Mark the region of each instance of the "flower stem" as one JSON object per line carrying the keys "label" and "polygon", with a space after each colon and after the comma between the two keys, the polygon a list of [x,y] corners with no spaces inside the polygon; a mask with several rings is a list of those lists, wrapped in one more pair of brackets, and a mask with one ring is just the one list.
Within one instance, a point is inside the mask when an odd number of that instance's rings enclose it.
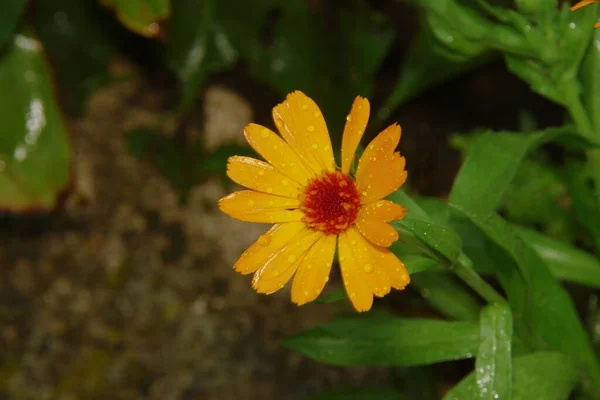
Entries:
{"label": "flower stem", "polygon": [[473,270],[471,262],[466,255],[461,254],[458,260],[452,267],[452,271],[464,282],[484,299],[489,302],[505,302],[505,299],[492,287],[485,281],[481,277],[478,273]]}

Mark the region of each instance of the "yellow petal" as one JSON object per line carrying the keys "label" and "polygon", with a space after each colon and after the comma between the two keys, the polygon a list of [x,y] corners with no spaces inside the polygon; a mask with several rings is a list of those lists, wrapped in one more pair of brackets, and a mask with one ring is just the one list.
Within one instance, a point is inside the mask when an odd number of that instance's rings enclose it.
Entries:
{"label": "yellow petal", "polygon": [[273,108],[273,119],[282,136],[290,146],[310,168],[317,176],[326,171],[335,171],[335,162],[330,139],[325,121],[316,103],[299,90],[287,95],[286,101]]}
{"label": "yellow petal", "polygon": [[253,288],[260,293],[270,294],[282,288],[289,280],[298,268],[309,250],[323,234],[323,233],[306,229],[297,235],[297,239],[293,240],[283,247],[271,257],[267,261],[262,267],[255,272],[252,283]]}
{"label": "yellow petal", "polygon": [[319,296],[328,280],[335,251],[336,239],[336,235],[324,235],[319,239],[309,251],[300,266],[293,280],[291,296],[292,302],[301,305],[314,300]]}
{"label": "yellow petal", "polygon": [[365,219],[382,222],[388,222],[404,218],[406,209],[394,202],[386,200],[381,200],[363,205],[360,210],[357,219]]}
{"label": "yellow petal", "polygon": [[260,192],[278,195],[296,199],[303,190],[302,186],[297,182],[280,172],[268,163],[250,157],[236,156],[228,158],[227,171],[227,175],[235,182],[246,187]]}
{"label": "yellow petal", "polygon": [[301,221],[304,215],[302,211],[296,209],[300,204],[298,200],[258,192],[250,190],[245,190],[232,193],[218,201],[219,207],[221,211],[237,219],[242,221],[264,223],[275,223],[294,222]]}
{"label": "yellow petal", "polygon": [[370,105],[367,99],[360,97],[356,97],[352,106],[350,113],[347,117],[347,121],[343,132],[341,152],[342,162],[342,172],[347,174],[350,170],[355,154],[358,145],[364,133],[369,117],[370,109]]}
{"label": "yellow petal", "polygon": [[356,175],[357,188],[361,194],[361,199],[364,205],[380,199],[396,190],[403,184],[406,179],[407,174],[405,170],[405,158],[401,157],[399,152],[393,152],[399,143],[401,131],[399,126],[395,124],[387,128],[376,137],[373,140],[366,148],[359,162]]}
{"label": "yellow petal", "polygon": [[272,257],[278,251],[287,244],[295,240],[305,229],[305,224],[301,222],[291,222],[293,223],[276,224],[264,234],[243,253],[234,266],[235,270],[243,274],[253,273],[264,265],[270,257]]}
{"label": "yellow petal", "polygon": [[375,246],[368,241],[354,228],[350,228],[339,236],[339,245],[340,263],[345,287],[351,301],[357,311],[366,311],[371,307],[373,295],[381,297],[389,293],[391,287],[402,290],[410,281],[407,271],[402,262],[387,249]]}
{"label": "yellow petal", "polygon": [[391,246],[399,237],[397,231],[387,223],[366,219],[362,219],[358,218],[356,222],[356,226],[361,234],[372,243],[378,246],[387,247]]}
{"label": "yellow petal", "polygon": [[249,124],[244,129],[244,134],[251,147],[256,151],[278,170],[302,185],[306,184],[308,180],[313,174],[307,168],[291,147],[278,135],[272,131],[262,126],[255,124]]}

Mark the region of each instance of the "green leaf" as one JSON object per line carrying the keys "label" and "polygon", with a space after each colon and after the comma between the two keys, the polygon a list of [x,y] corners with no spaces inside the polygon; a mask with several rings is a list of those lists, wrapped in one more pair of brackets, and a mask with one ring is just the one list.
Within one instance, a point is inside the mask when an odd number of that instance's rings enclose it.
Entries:
{"label": "green leaf", "polygon": [[8,43],[19,23],[27,5],[28,1],[26,0],[4,0],[4,1],[1,7],[0,16],[0,51]]}
{"label": "green leaf", "polygon": [[403,393],[394,388],[374,387],[350,387],[348,388],[332,390],[318,395],[307,398],[307,400],[387,400],[402,400],[407,398]]}
{"label": "green leaf", "polygon": [[102,5],[114,10],[121,23],[129,29],[145,37],[152,38],[160,36],[161,32],[160,27],[160,23],[167,20],[170,15],[170,0],[99,0]]}
{"label": "green leaf", "polygon": [[320,296],[313,303],[320,304],[325,304],[337,302],[348,298],[345,290],[342,286],[342,288],[337,288],[334,290]]}
{"label": "green leaf", "polygon": [[51,79],[51,73],[45,61],[41,44],[28,30],[16,34],[0,61],[0,107],[0,118],[2,122],[0,130],[0,209],[19,212],[35,209],[50,210],[56,206],[60,195],[70,183],[70,158],[66,127],[55,100],[55,95]]}
{"label": "green leaf", "polygon": [[536,348],[544,348],[549,347],[577,357],[587,370],[586,382],[588,390],[600,393],[600,367],[579,319],[571,299],[565,289],[556,281],[543,261],[517,234],[504,220],[494,213],[486,212],[478,213],[469,211],[457,205],[450,205],[471,221],[491,240],[498,246],[498,251],[494,256],[501,260],[504,256],[504,262],[499,262],[496,266],[496,274],[507,294],[512,307],[515,321],[515,331],[526,344]]}
{"label": "green leaf", "polygon": [[573,210],[577,220],[587,231],[590,235],[596,249],[600,251],[600,213],[599,200],[595,194],[595,185],[598,183],[593,180],[593,172],[595,160],[589,160],[585,165],[572,159],[567,166],[567,179],[569,190],[573,204]]}
{"label": "green leaf", "polygon": [[[577,367],[570,358],[563,354],[550,352],[537,352],[515,358],[513,362],[513,381],[512,400],[530,400],[534,399],[555,400],[567,400],[578,379],[578,372]],[[445,395],[444,400],[467,400],[477,398],[479,391],[476,381],[475,375],[471,373]]]}
{"label": "green leaf", "polygon": [[493,303],[482,309],[480,323],[480,332],[481,340],[475,366],[475,378],[478,384],[479,392],[479,399],[486,400],[502,399],[511,400],[512,382],[512,358],[511,354],[512,344],[512,316],[510,308],[507,303]]}
{"label": "green leaf", "polygon": [[379,120],[383,121],[400,105],[429,88],[466,73],[494,58],[491,53],[482,53],[466,59],[453,59],[448,57],[440,50],[443,45],[435,36],[426,24],[422,24],[419,34],[413,43],[406,59],[402,64],[398,80],[392,92],[381,109],[378,115]]}
{"label": "green leaf", "polygon": [[519,164],[530,150],[562,134],[570,132],[569,126],[563,128],[551,128],[534,134],[520,135],[505,133],[488,133],[480,136],[472,146],[464,163],[454,183],[450,196],[450,202],[462,206],[466,209],[473,210],[496,210],[504,194],[508,188],[518,169]]}
{"label": "green leaf", "polygon": [[597,288],[600,288],[600,261],[595,257],[579,249],[564,242],[555,240],[550,237],[526,228],[514,226],[521,239],[527,243],[537,252],[539,257],[545,262],[552,273],[557,279],[570,281]]}
{"label": "green leaf", "polygon": [[411,276],[411,283],[410,287],[419,291],[423,298],[437,310],[451,318],[459,320],[474,321],[478,321],[481,308],[481,303],[478,298],[457,282],[450,273],[442,272],[429,271],[416,274]]}
{"label": "green leaf", "polygon": [[89,94],[108,80],[107,67],[116,50],[114,43],[119,43],[119,38],[113,35],[120,32],[120,27],[117,22],[105,18],[96,2],[76,0],[63,0],[59,1],[37,1],[33,20],[36,30],[53,65],[61,90],[61,99],[70,113],[79,114]]}
{"label": "green leaf", "polygon": [[400,232],[400,241],[419,247],[436,260],[447,265],[452,265],[458,258],[461,252],[462,245],[459,237],[450,229],[436,224],[423,221],[405,218],[391,223],[392,226]]}
{"label": "green leaf", "polygon": [[422,319],[405,319],[384,315],[367,315],[363,317],[346,318],[335,320],[323,326],[314,328],[294,336],[286,338],[283,342],[285,346],[316,361],[337,365],[384,366],[407,366],[422,365],[473,357],[479,343],[479,328],[476,323],[466,322],[452,322]]}

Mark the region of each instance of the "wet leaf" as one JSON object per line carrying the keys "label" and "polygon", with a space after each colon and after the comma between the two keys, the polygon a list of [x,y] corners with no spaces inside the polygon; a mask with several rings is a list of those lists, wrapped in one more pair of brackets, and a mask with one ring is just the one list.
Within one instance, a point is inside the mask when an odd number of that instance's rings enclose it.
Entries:
{"label": "wet leaf", "polygon": [[510,400],[512,393],[512,358],[511,354],[512,344],[512,313],[507,303],[492,303],[484,308],[481,313],[480,324],[480,333],[481,339],[475,365],[475,376],[479,392],[479,400]]}
{"label": "wet leaf", "polygon": [[327,324],[287,338],[283,342],[285,346],[316,361],[336,365],[385,366],[409,366],[429,364],[472,357],[477,350],[479,339],[479,329],[477,323],[463,322],[452,322],[422,319],[405,319],[384,315],[367,315],[363,317],[345,318],[335,320]]}
{"label": "wet leaf", "polygon": [[[583,94],[583,102],[594,128],[596,135],[600,135],[600,108],[600,29],[593,29],[592,39],[589,43],[582,62],[581,69],[581,78]],[[600,15],[600,7],[597,7],[597,15]],[[593,13],[593,9],[589,9],[585,12]]]}
{"label": "wet leaf", "polygon": [[0,118],[2,122],[0,130],[0,209],[16,212],[21,212],[35,209],[50,210],[56,206],[60,195],[70,183],[70,157],[67,131],[55,99],[55,94],[51,79],[51,73],[44,59],[42,45],[28,30],[16,34],[0,61],[0,93],[5,93],[0,98]]}
{"label": "wet leaf", "polygon": [[[577,367],[568,356],[560,353],[546,352],[537,352],[515,358],[513,362],[513,379],[512,400],[529,400],[533,399],[556,400],[566,400],[578,381],[578,372]],[[467,400],[477,398],[479,391],[474,375],[472,372],[445,395],[444,400]]]}
{"label": "wet leaf", "polygon": [[28,3],[28,0],[4,0],[4,1],[1,7],[0,16],[0,51],[11,39],[13,34],[19,23]]}
{"label": "wet leaf", "polygon": [[114,10],[117,17],[125,27],[143,36],[151,38],[159,36],[161,32],[159,23],[167,20],[170,15],[170,0],[98,0],[102,5]]}

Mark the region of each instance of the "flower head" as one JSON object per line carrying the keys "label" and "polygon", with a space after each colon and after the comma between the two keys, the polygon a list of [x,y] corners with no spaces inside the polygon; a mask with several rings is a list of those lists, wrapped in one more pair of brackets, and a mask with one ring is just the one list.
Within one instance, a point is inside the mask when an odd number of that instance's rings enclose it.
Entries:
{"label": "flower head", "polygon": [[[579,9],[585,6],[587,6],[599,1],[600,1],[600,0],[584,0],[577,3],[570,8],[571,11],[574,11]],[[596,22],[598,23],[595,23],[594,27],[599,28],[600,28],[600,22]]]}
{"label": "flower head", "polygon": [[387,248],[398,239],[398,233],[387,222],[404,218],[405,208],[383,198],[399,188],[406,181],[405,160],[396,150],[401,134],[400,127],[395,123],[383,131],[367,146],[360,160],[354,178],[349,174],[356,150],[367,124],[370,108],[368,100],[360,97],[355,98],[343,132],[340,169],[336,165],[326,124],[317,105],[302,92],[297,91],[288,95],[285,101],[273,108],[273,118],[281,136],[262,126],[250,124],[243,129],[247,141],[267,162],[248,157],[233,156],[228,161],[228,176],[237,183],[249,189],[232,193],[219,201],[219,209],[238,220],[275,224],[243,253],[233,268],[243,274],[254,273],[252,287],[260,293],[270,294],[280,289],[293,277],[291,296],[293,302],[301,305],[318,298],[328,280],[337,244],[342,277],[347,294],[356,310],[365,311],[371,308],[374,296],[383,297],[393,288],[402,290],[410,281],[405,265]]}

